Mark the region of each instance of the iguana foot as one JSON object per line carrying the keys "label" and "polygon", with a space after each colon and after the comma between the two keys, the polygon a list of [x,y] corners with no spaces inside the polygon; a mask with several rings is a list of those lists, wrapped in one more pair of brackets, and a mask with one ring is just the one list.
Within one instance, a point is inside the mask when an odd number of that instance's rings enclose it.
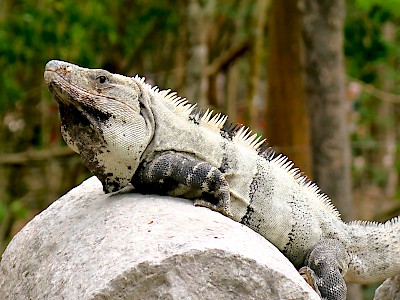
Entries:
{"label": "iguana foot", "polygon": [[141,184],[162,185],[166,188],[172,187],[172,192],[176,185],[175,183],[180,184],[203,193],[212,197],[211,202],[204,200],[196,200],[194,205],[206,207],[219,212],[229,217],[233,217],[230,211],[230,196],[229,185],[224,174],[217,168],[206,162],[202,161],[191,155],[184,153],[179,153],[170,151],[159,155],[149,162],[146,163],[139,171],[139,178],[133,178]]}
{"label": "iguana foot", "polygon": [[321,294],[319,290],[316,282],[317,280],[315,273],[313,270],[306,266],[300,268],[299,273],[303,278],[315,291],[318,295],[322,298]]}
{"label": "iguana foot", "polygon": [[322,239],[314,246],[308,255],[305,262],[306,266],[301,268],[299,272],[305,279],[316,291],[320,292],[322,299],[333,300],[346,300],[347,287],[343,277],[347,272],[350,259],[343,245],[339,240],[333,239]]}

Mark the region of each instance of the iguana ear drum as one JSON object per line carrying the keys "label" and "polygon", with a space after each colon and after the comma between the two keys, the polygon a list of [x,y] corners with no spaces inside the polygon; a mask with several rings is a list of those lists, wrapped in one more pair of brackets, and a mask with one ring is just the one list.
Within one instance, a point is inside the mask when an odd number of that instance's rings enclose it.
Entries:
{"label": "iguana ear drum", "polygon": [[60,107],[63,135],[69,146],[80,155],[87,166],[101,181],[105,192],[116,192],[132,182],[136,192],[157,193],[194,200],[196,205],[205,206],[249,227],[275,245],[297,268],[301,270],[324,299],[345,299],[346,289],[344,279],[360,283],[370,283],[400,274],[400,222],[398,217],[383,224],[363,222],[344,223],[326,195],[283,155],[276,155],[261,137],[242,125],[234,125],[227,122],[227,117],[209,110],[200,110],[170,90],[161,90],[148,84],[140,76],[128,77],[97,69],[86,69],[62,61],[50,61],[46,66],[44,78]]}

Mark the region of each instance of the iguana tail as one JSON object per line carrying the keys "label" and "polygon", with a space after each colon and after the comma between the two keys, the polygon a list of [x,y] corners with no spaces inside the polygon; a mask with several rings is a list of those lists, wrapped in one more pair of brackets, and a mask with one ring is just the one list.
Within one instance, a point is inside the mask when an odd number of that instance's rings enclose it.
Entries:
{"label": "iguana tail", "polygon": [[347,251],[350,257],[350,262],[348,271],[345,277],[348,281],[363,283],[370,283],[380,281],[396,275],[400,273],[400,216],[390,220],[385,223],[381,223],[361,221],[356,221],[348,223],[350,243],[347,247]]}

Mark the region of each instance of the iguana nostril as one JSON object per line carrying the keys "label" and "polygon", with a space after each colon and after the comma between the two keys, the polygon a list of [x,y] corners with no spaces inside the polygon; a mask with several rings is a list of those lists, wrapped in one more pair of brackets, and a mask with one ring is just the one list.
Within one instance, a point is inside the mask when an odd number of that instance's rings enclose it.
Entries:
{"label": "iguana nostril", "polygon": [[56,60],[51,60],[46,64],[45,69],[45,71],[56,71],[58,67],[58,64]]}

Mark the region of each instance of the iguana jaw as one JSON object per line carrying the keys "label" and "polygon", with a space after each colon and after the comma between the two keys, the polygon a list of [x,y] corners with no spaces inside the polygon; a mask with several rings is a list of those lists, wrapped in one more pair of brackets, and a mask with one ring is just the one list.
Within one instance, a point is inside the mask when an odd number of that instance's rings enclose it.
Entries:
{"label": "iguana jaw", "polygon": [[149,119],[150,112],[146,111],[146,103],[142,103],[140,86],[132,78],[110,73],[104,70],[86,69],[61,61],[50,61],[46,66],[44,75],[45,80],[60,106],[60,111],[62,126],[62,133],[65,141],[75,152],[79,153],[87,166],[102,182],[105,192],[111,192],[121,189],[129,183],[139,164],[141,155],[151,140],[153,131],[151,127],[152,123]]}

